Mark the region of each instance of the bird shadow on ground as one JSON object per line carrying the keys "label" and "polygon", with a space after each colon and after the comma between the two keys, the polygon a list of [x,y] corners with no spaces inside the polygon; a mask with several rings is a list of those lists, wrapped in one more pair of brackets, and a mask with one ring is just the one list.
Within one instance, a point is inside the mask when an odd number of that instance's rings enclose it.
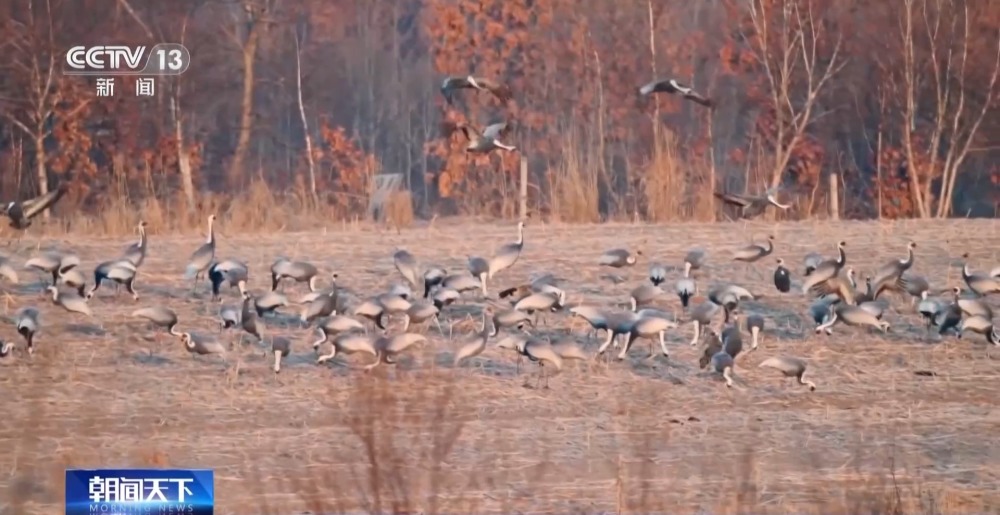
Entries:
{"label": "bird shadow on ground", "polygon": [[175,362],[172,359],[156,354],[151,355],[147,352],[134,352],[132,355],[132,360],[138,364],[156,366],[166,366],[171,365]]}
{"label": "bird shadow on ground", "polygon": [[69,332],[75,334],[91,336],[104,336],[110,334],[104,329],[95,325],[76,323],[65,324],[64,328]]}

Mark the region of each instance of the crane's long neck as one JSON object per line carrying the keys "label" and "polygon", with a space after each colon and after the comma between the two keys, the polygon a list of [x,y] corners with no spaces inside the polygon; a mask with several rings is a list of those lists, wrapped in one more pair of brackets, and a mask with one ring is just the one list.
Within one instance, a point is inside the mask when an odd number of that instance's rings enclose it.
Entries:
{"label": "crane's long neck", "polygon": [[519,246],[523,245],[523,233],[524,227],[523,223],[522,223],[518,225],[518,238],[515,244]]}
{"label": "crane's long neck", "polygon": [[488,334],[487,331],[488,316],[488,312],[484,311],[483,314],[481,323],[480,332],[482,334]]}
{"label": "crane's long neck", "polygon": [[137,246],[140,248],[144,248],[146,244],[146,234],[145,229],[141,224],[139,227],[139,240]]}
{"label": "crane's long neck", "polygon": [[52,292],[52,298],[53,302],[54,302],[58,301],[59,295],[59,293],[57,289],[53,289]]}
{"label": "crane's long neck", "polygon": [[764,253],[764,255],[768,255],[772,253],[773,251],[773,242],[770,238],[767,241],[767,247]]}
{"label": "crane's long neck", "polygon": [[838,258],[837,263],[839,267],[843,267],[846,262],[846,255],[843,246],[838,246]]}
{"label": "crane's long neck", "polygon": [[817,327],[817,330],[823,330],[827,329],[831,327],[837,322],[838,316],[835,310],[834,311],[831,306],[831,313],[828,320],[824,323]]}
{"label": "crane's long neck", "polygon": [[907,254],[907,258],[899,262],[906,270],[912,266],[914,258],[914,252],[912,247],[908,247]]}
{"label": "crane's long neck", "polygon": [[212,244],[215,240],[214,235],[214,219],[209,219],[208,228],[208,235],[206,243]]}
{"label": "crane's long neck", "polygon": [[970,276],[971,278],[971,273],[968,262],[963,265],[962,273],[963,277],[967,282]]}

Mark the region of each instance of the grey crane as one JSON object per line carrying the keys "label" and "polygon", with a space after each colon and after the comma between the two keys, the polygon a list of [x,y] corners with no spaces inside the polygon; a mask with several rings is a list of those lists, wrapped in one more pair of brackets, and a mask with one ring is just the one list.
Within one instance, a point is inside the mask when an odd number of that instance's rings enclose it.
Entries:
{"label": "grey crane", "polygon": [[222,261],[212,263],[208,269],[208,277],[211,284],[212,296],[212,300],[221,300],[221,287],[224,283],[228,282],[231,288],[237,287],[241,295],[246,292],[247,284],[249,277],[249,269],[247,264],[241,261],[231,259],[227,259]]}
{"label": "grey crane", "polygon": [[200,333],[182,332],[180,335],[180,339],[186,350],[194,356],[203,355],[219,355],[225,362],[226,348],[212,336]]}
{"label": "grey crane", "polygon": [[253,304],[258,316],[262,317],[269,313],[275,313],[279,308],[289,306],[290,303],[286,296],[278,292],[272,291],[268,291],[260,295],[253,297]]}
{"label": "grey crane", "polygon": [[539,364],[539,374],[536,383],[536,389],[543,379],[545,380],[545,388],[548,388],[548,378],[545,372],[545,366],[547,365],[560,371],[563,365],[563,359],[557,354],[549,343],[534,339],[505,339],[497,343],[498,348],[503,348],[515,350],[520,355],[526,357],[531,361]]}
{"label": "grey crane", "polygon": [[58,274],[58,278],[59,282],[75,290],[80,295],[85,296],[86,278],[82,271],[75,265],[69,266],[71,267],[59,269]]}
{"label": "grey crane", "polygon": [[272,280],[271,291],[276,291],[282,279],[291,279],[297,282],[307,282],[310,293],[316,291],[315,281],[318,277],[318,271],[316,267],[310,263],[299,261],[291,261],[283,257],[278,259],[272,264],[271,271],[271,276]]}
{"label": "grey crane", "polygon": [[734,358],[728,353],[724,351],[720,351],[713,355],[710,362],[713,372],[721,373],[727,387],[728,388],[732,388],[733,384],[733,380]]}
{"label": "grey crane", "polygon": [[736,310],[741,302],[745,300],[755,300],[762,297],[762,295],[756,294],[741,286],[732,283],[719,285],[708,291],[708,299],[712,302],[719,305],[724,306],[731,311]]}
{"label": "grey crane", "polygon": [[[404,249],[397,249],[393,256],[393,262],[395,267],[402,277],[410,283],[414,287],[418,287],[420,283],[418,279],[418,263],[415,257],[408,251]],[[425,291],[424,299],[427,297],[427,292]]]}
{"label": "grey crane", "polygon": [[578,317],[583,319],[590,324],[595,336],[598,330],[603,330],[610,331],[608,326],[606,313],[601,309],[591,306],[580,305],[570,308],[571,317]]}
{"label": "grey crane", "polygon": [[960,324],[962,320],[962,311],[957,302],[959,296],[961,292],[960,288],[956,287],[951,290],[955,298],[953,302],[941,305],[933,317],[933,325],[938,327],[940,335],[944,335],[946,332],[951,331],[960,334]]}
{"label": "grey crane", "polygon": [[984,296],[995,293],[1000,293],[1000,278],[990,276],[981,274],[973,274],[968,263],[969,255],[970,254],[966,253],[962,256],[965,261],[962,268],[962,276],[968,287],[971,291],[981,296]]}
{"label": "grey crane", "polygon": [[773,282],[777,290],[782,293],[789,293],[791,286],[791,279],[789,270],[784,265],[784,259],[778,257],[777,262],[777,266],[773,275]]}
{"label": "grey crane", "polygon": [[15,315],[16,330],[25,340],[29,355],[32,355],[34,351],[34,338],[40,327],[40,317],[38,309],[33,307],[26,307],[18,310]]}
{"label": "grey crane", "polygon": [[447,272],[444,268],[433,266],[435,267],[430,267],[423,273],[424,289],[423,298],[428,298],[432,289],[437,286],[441,285],[447,276]]}
{"label": "grey crane", "polygon": [[724,327],[719,336],[723,346],[723,350],[735,359],[742,352],[743,344],[742,335],[739,328],[739,313],[732,313],[729,321]]}
{"label": "grey crane", "polygon": [[122,258],[128,261],[138,268],[144,262],[147,252],[148,243],[146,231],[147,222],[140,220],[137,225],[137,229],[139,234],[139,240],[135,243],[127,247]]}
{"label": "grey crane", "polygon": [[753,263],[772,253],[774,248],[773,246],[774,236],[772,235],[768,235],[766,243],[766,247],[759,244],[751,244],[734,251],[733,256],[733,260],[749,263]]}
{"label": "grey crane", "polygon": [[872,282],[870,276],[866,277],[866,291],[861,293],[857,293],[857,283],[855,279],[855,273],[852,267],[847,267],[846,270],[848,281],[850,284],[852,295],[846,296],[853,298],[853,303],[858,306],[874,314],[877,318],[881,319],[887,306],[880,301],[875,300],[876,295],[872,290]]}
{"label": "grey crane", "polygon": [[810,252],[805,255],[803,260],[804,266],[804,276],[809,276],[819,265],[825,261],[825,259],[821,254],[814,252]]}
{"label": "grey crane", "polygon": [[99,264],[94,271],[94,284],[86,295],[86,299],[91,299],[95,294],[105,280],[110,280],[118,284],[125,286],[127,291],[132,295],[134,302],[140,298],[134,288],[137,272],[136,267],[129,261],[122,259],[118,260],[108,261]]}
{"label": "grey crane", "polygon": [[433,296],[432,301],[436,307],[440,310],[460,299],[460,292],[451,288],[444,287],[438,289]]}
{"label": "grey crane", "polygon": [[[376,349],[374,340],[367,335],[353,332],[345,332],[338,335],[327,343],[330,347],[329,351],[325,353],[322,349],[318,349],[317,365],[333,359],[337,354],[368,354],[378,359],[379,355]],[[318,347],[319,344],[314,344]]]}
{"label": "grey crane", "polygon": [[331,336],[335,337],[340,334],[355,331],[364,331],[364,325],[359,321],[353,318],[343,315],[336,315],[326,319],[318,325],[317,330],[321,337],[312,344],[314,349],[318,349],[319,346],[329,340]]}
{"label": "grey crane", "polygon": [[[643,309],[638,312],[624,311],[605,311],[602,317],[596,321],[600,324],[591,323],[595,330],[599,328],[607,330],[606,338],[601,344],[595,357],[602,356],[610,345],[614,342],[616,349],[618,346],[617,337],[622,336],[629,335],[638,319],[646,314]],[[578,309],[577,313],[581,313]]]}
{"label": "grey crane", "polygon": [[[178,337],[182,334],[175,329],[178,322],[178,315],[172,310],[162,306],[150,306],[152,307],[141,308],[132,312],[131,316],[143,318],[147,320],[154,326],[166,329],[169,334]],[[155,337],[158,344],[160,340],[160,332],[157,332]],[[152,349],[150,349],[150,355],[152,355]]]}
{"label": "grey crane", "polygon": [[929,330],[931,326],[935,324],[935,316],[942,308],[945,304],[945,301],[941,299],[929,297],[929,291],[924,291],[921,296],[921,299],[917,306],[917,310],[926,321],[926,328]]}
{"label": "grey crane", "polygon": [[405,332],[410,328],[411,324],[421,324],[433,320],[437,327],[439,333],[443,334],[439,317],[440,311],[433,303],[423,300],[419,300],[412,303],[408,309],[404,312],[405,316],[404,328],[401,330]]}
{"label": "grey crane", "polygon": [[454,359],[453,366],[458,367],[462,361],[478,356],[485,351],[488,340],[492,333],[487,330],[488,321],[493,315],[493,310],[488,305],[483,311],[479,330],[470,341],[461,346],[455,354]]}
{"label": "grey crane", "polygon": [[519,221],[517,226],[518,230],[518,236],[515,242],[505,244],[500,247],[489,262],[489,279],[498,273],[511,267],[517,262],[522,251],[524,243],[524,229],[525,225],[524,221]]}
{"label": "grey crane", "polygon": [[393,295],[400,297],[404,299],[409,300],[413,297],[413,293],[411,289],[408,284],[402,283],[393,283],[390,287],[387,293]]}
{"label": "grey crane", "polygon": [[693,346],[697,345],[702,335],[702,328],[707,328],[720,313],[724,314],[727,321],[729,317],[728,308],[709,300],[701,303],[692,308],[689,314],[690,320],[694,328],[694,333],[690,345]]}
{"label": "grey crane", "polygon": [[[442,281],[442,287],[445,288],[454,290],[460,293],[479,289],[482,290],[482,281],[481,277],[475,277],[465,274],[452,274],[445,277]],[[480,264],[477,262],[477,269],[479,269]]]}
{"label": "grey crane", "polygon": [[[253,336],[259,340],[263,340],[263,336],[257,325],[257,319],[259,315],[254,306],[254,297],[248,292],[243,293],[243,301],[241,306],[240,319],[240,326],[244,332]],[[239,341],[242,342],[242,333]]]}
{"label": "grey crane", "polygon": [[631,291],[629,295],[630,307],[631,311],[637,311],[639,307],[645,306],[651,304],[659,297],[665,293],[660,287],[649,284],[642,284]]}
{"label": "grey crane", "polygon": [[[840,297],[833,295],[826,295],[817,299],[810,305],[809,309],[810,317],[817,326],[821,326],[827,322],[832,318],[832,311],[831,307],[835,304],[841,302]],[[828,327],[824,329],[828,334],[832,334],[832,330]]]}
{"label": "grey crane", "polygon": [[280,373],[282,359],[288,356],[291,350],[291,342],[289,338],[282,336],[271,336],[271,352],[273,356],[273,370],[275,374]]}
{"label": "grey crane", "polygon": [[704,343],[699,351],[699,369],[705,369],[711,362],[714,355],[723,351],[722,341],[718,333],[713,328],[706,328],[703,338],[700,340]]}
{"label": "grey crane", "polygon": [[961,338],[964,332],[969,331],[977,333],[985,336],[988,342],[994,345],[1000,346],[1000,333],[991,320],[977,315],[963,319],[959,328],[958,338]]}
{"label": "grey crane", "polygon": [[649,265],[649,273],[648,277],[653,286],[658,286],[666,281],[667,268],[662,263],[654,262]]}
{"label": "grey crane", "polygon": [[336,313],[337,303],[337,299],[334,294],[326,293],[322,293],[303,307],[300,316],[300,320],[305,324],[310,324],[315,320],[322,317],[326,317]]}
{"label": "grey crane", "polygon": [[917,246],[915,242],[909,241],[907,247],[907,254],[906,258],[892,260],[885,264],[877,270],[873,277],[873,283],[876,291],[880,290],[882,285],[896,282],[904,273],[911,268],[914,262],[914,250]]}
{"label": "grey crane", "polygon": [[509,132],[509,126],[507,122],[494,123],[487,126],[481,132],[468,124],[462,123],[444,122],[443,125],[445,135],[448,136],[457,130],[462,132],[468,142],[465,148],[466,153],[487,154],[498,149],[510,152],[516,151],[517,147],[500,142],[500,137],[505,137]]}
{"label": "grey crane", "polygon": [[739,214],[741,218],[749,219],[760,215],[770,206],[774,206],[783,210],[788,209],[791,205],[782,204],[778,202],[775,196],[776,190],[768,190],[764,195],[756,196],[758,195],[741,194],[725,192],[713,192],[713,195],[727,205],[733,206],[739,210]]}
{"label": "grey crane", "polygon": [[660,80],[655,80],[644,85],[639,88],[639,93],[642,97],[657,93],[679,94],[686,99],[692,101],[705,107],[712,108],[714,104],[712,100],[698,93],[688,86],[684,85],[673,79],[664,79]]}
{"label": "grey crane", "polygon": [[684,259],[684,277],[690,277],[692,271],[699,270],[707,263],[707,254],[705,250],[700,248],[696,248],[688,251]]}
{"label": "grey crane", "polygon": [[809,387],[810,391],[815,391],[816,385],[812,381],[805,379],[805,374],[807,370],[807,363],[803,360],[799,358],[788,356],[775,356],[765,360],[758,365],[758,368],[770,368],[779,371],[783,376],[796,378],[798,383]]}
{"label": "grey crane", "polygon": [[[924,277],[909,273],[903,273],[895,283],[896,288],[907,294],[911,297],[911,305],[915,304],[917,299],[921,297],[924,291],[929,291],[931,287],[928,280]],[[881,287],[876,285],[876,297],[886,283]]]}
{"label": "grey crane", "polygon": [[988,319],[993,319],[993,309],[987,304],[983,298],[958,298],[957,303],[963,312],[963,313],[969,316],[981,316]]}
{"label": "grey crane", "polygon": [[80,259],[74,254],[65,254],[60,252],[50,251],[33,257],[26,261],[24,267],[27,269],[32,269],[46,273],[51,275],[52,281],[51,285],[56,285],[58,281],[58,274],[60,270],[68,270],[80,265]]}
{"label": "grey crane", "polygon": [[373,363],[364,367],[364,371],[368,372],[382,364],[396,364],[393,358],[405,352],[411,348],[425,345],[428,341],[424,335],[404,332],[391,336],[383,336],[379,337],[373,342],[376,350],[376,361]]}
{"label": "grey crane", "polygon": [[[313,302],[323,296],[331,296],[335,305],[339,307],[339,289],[336,281],[339,279],[339,274],[335,272],[330,274],[330,286],[324,289],[319,289],[306,293],[295,302],[299,304],[308,304]],[[409,294],[409,290],[407,289],[407,295]]]}
{"label": "grey crane", "polygon": [[74,293],[62,292],[55,286],[50,286],[46,288],[52,295],[52,300],[54,304],[60,306],[66,311],[85,315],[93,318],[93,314],[87,303],[85,298],[81,297]]}
{"label": "grey crane", "polygon": [[839,256],[835,259],[830,259],[823,261],[816,266],[803,282],[802,291],[806,295],[812,290],[823,283],[837,278],[847,261],[844,249],[846,242],[840,241],[837,246]]}
{"label": "grey crane", "polygon": [[487,282],[489,278],[490,270],[489,262],[484,258],[476,256],[467,256],[467,267],[472,276],[479,281],[481,290],[483,297],[487,297]]}
{"label": "grey crane", "polygon": [[558,292],[548,291],[535,293],[523,298],[514,304],[514,309],[520,311],[535,315],[537,320],[538,314],[547,311],[556,311],[560,309],[565,305],[566,299],[566,295],[564,291],[560,290]]}
{"label": "grey crane", "polygon": [[688,264],[686,263],[684,275],[675,285],[675,290],[680,300],[683,307],[687,308],[692,297],[697,294],[698,289],[695,280],[690,275],[690,270]]}
{"label": "grey crane", "polygon": [[220,332],[229,329],[234,328],[241,325],[241,311],[238,307],[230,305],[225,305],[220,308],[219,313]]}
{"label": "grey crane", "polygon": [[746,319],[746,329],[751,334],[752,342],[750,351],[753,351],[757,349],[760,341],[760,335],[765,327],[765,321],[764,317],[758,314],[751,314]]}
{"label": "grey crane", "polygon": [[383,315],[391,316],[393,314],[405,313],[411,307],[411,303],[405,299],[397,295],[385,293],[363,302],[354,307],[352,314],[364,317],[372,320],[379,329],[385,330],[386,328],[382,321]]}
{"label": "grey crane", "polygon": [[[826,296],[833,295],[848,304],[856,304],[856,290],[846,268],[836,275],[824,281],[819,282],[810,288],[810,293],[819,296]],[[817,275],[814,272],[813,276]]]}
{"label": "grey crane", "polygon": [[669,357],[669,352],[666,345],[665,335],[668,330],[678,328],[678,323],[658,316],[650,316],[646,317],[640,316],[635,320],[630,328],[628,339],[617,357],[618,361],[624,358],[634,342],[639,338],[645,338],[650,341],[649,352],[649,357],[654,356],[652,345],[653,338],[658,338],[661,347],[661,351],[664,357]]}
{"label": "grey crane", "polygon": [[553,351],[562,358],[564,362],[567,360],[586,361],[590,359],[589,356],[576,338],[569,335],[557,335],[552,338],[549,343]]}
{"label": "grey crane", "polygon": [[215,213],[208,216],[208,233],[206,242],[195,250],[190,257],[185,273],[186,278],[193,279],[192,292],[197,286],[198,279],[206,272],[213,261],[215,256],[216,241],[214,231]]}
{"label": "grey crane", "polygon": [[620,248],[616,248],[605,251],[598,260],[598,265],[619,268],[636,265],[637,257],[642,255],[642,251],[638,249],[634,255],[626,249]]}
{"label": "grey crane", "polygon": [[449,76],[444,79],[440,88],[441,94],[450,105],[453,101],[453,97],[454,91],[465,89],[471,89],[488,92],[504,103],[508,102],[512,99],[510,89],[505,85],[491,79],[470,75],[466,76]]}
{"label": "grey crane", "polygon": [[817,327],[815,331],[818,334],[824,331],[830,335],[832,328],[836,323],[841,322],[851,326],[865,326],[875,328],[887,333],[890,329],[890,325],[888,322],[881,320],[875,315],[869,311],[859,306],[841,303],[831,307],[832,314],[827,321]]}
{"label": "grey crane", "polygon": [[24,230],[31,226],[31,220],[35,217],[51,207],[63,197],[68,190],[69,186],[68,182],[62,182],[53,190],[45,194],[26,200],[20,201],[18,200],[7,202],[3,210],[3,214],[8,217],[10,221],[9,226],[17,230]]}
{"label": "grey crane", "polygon": [[527,313],[516,309],[506,309],[492,312],[493,330],[489,336],[496,336],[501,328],[516,328],[520,331],[525,325],[534,326],[531,316]]}
{"label": "grey crane", "polygon": [[533,274],[529,281],[500,291],[497,296],[502,299],[506,298],[513,304],[522,299],[532,294],[546,292],[553,293],[558,295],[563,291],[554,284],[557,280],[552,274],[544,273],[546,274]]}
{"label": "grey crane", "polygon": [[[751,268],[751,264],[756,262],[772,253],[774,249],[773,245],[774,235],[769,235],[767,239],[766,247],[759,244],[751,244],[734,251],[733,256],[734,260],[746,263],[748,273]],[[755,273],[760,273],[755,271]]]}
{"label": "grey crane", "polygon": [[19,277],[17,271],[8,257],[0,255],[0,279],[4,279],[11,283],[15,284],[19,283]]}

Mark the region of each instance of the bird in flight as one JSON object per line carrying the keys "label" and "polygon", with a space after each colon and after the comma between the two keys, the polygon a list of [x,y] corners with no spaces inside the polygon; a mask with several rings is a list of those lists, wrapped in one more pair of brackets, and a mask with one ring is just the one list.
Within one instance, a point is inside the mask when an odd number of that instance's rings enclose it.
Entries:
{"label": "bird in flight", "polygon": [[31,225],[31,219],[35,217],[53,205],[64,196],[68,189],[68,183],[63,182],[56,189],[45,194],[31,199],[20,201],[15,200],[5,204],[2,209],[4,214],[10,219],[10,226],[21,231],[27,228]]}
{"label": "bird in flight", "polygon": [[680,94],[685,98],[706,107],[712,108],[714,104],[712,100],[698,93],[691,88],[680,83],[673,79],[667,79],[650,82],[639,89],[640,95],[645,96],[655,93],[663,92],[673,94]]}
{"label": "bird in flight", "polygon": [[778,202],[775,196],[776,190],[772,189],[764,193],[764,195],[754,195],[719,192],[714,192],[714,196],[724,202],[725,204],[733,206],[739,209],[742,218],[751,218],[762,214],[767,207],[772,205],[781,209],[788,209],[791,205],[782,204]]}
{"label": "bird in flight", "polygon": [[511,91],[507,86],[486,78],[470,76],[463,77],[453,76],[445,78],[440,88],[442,94],[448,103],[452,104],[454,91],[461,89],[475,89],[481,91],[487,91],[494,95],[500,101],[506,103],[511,99]]}
{"label": "bird in flight", "polygon": [[516,151],[517,147],[503,143],[498,139],[508,133],[509,126],[507,122],[501,122],[492,124],[488,126],[480,132],[475,128],[463,123],[444,122],[443,127],[446,137],[456,130],[461,130],[469,143],[466,148],[466,152],[483,154],[488,153],[496,149],[500,149],[508,151]]}

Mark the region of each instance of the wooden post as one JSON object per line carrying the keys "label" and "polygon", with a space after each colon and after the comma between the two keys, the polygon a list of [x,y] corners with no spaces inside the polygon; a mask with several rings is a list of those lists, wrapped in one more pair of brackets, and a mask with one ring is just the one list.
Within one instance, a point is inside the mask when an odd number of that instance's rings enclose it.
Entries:
{"label": "wooden post", "polygon": [[527,213],[528,171],[527,158],[521,153],[519,163],[520,167],[519,186],[519,218],[522,222],[527,219]]}
{"label": "wooden post", "polygon": [[829,207],[831,220],[838,221],[839,219],[839,175],[832,171],[829,175]]}

